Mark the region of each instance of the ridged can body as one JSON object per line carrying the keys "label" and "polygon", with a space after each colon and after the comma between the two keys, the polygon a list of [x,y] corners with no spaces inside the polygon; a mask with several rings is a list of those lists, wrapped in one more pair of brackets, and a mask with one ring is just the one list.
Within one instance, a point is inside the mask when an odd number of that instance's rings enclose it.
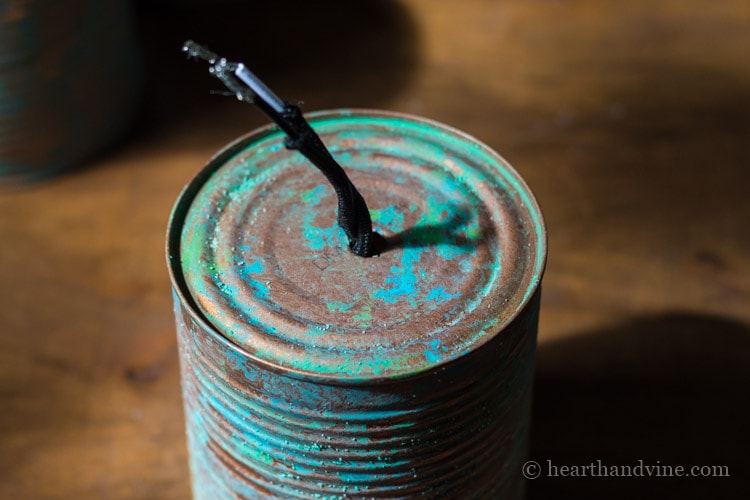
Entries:
{"label": "ridged can body", "polygon": [[543,221],[529,190],[503,159],[475,140],[447,127],[414,117],[371,111],[339,111],[312,115],[311,122],[369,202],[375,228],[385,235],[390,247],[379,257],[365,260],[350,254],[335,222],[335,201],[313,168],[282,147],[279,131],[267,127],[244,137],[220,152],[183,192],[171,217],[167,248],[174,293],[191,472],[194,498],[521,498],[523,494],[521,467],[526,452],[541,276],[546,256]]}

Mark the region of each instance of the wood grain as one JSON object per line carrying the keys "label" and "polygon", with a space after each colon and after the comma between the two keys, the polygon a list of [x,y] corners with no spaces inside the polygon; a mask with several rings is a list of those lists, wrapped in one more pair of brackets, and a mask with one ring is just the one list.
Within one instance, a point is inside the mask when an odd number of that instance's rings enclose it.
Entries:
{"label": "wood grain", "polygon": [[[750,63],[750,4],[744,0],[670,0],[617,2],[536,0],[310,2],[314,7],[289,2],[243,3],[206,12],[194,7],[140,5],[138,18],[149,78],[140,124],[119,146],[77,170],[43,183],[0,195],[0,498],[178,499],[190,496],[170,290],[162,252],[168,213],[181,188],[221,145],[266,121],[255,109],[206,92],[219,87],[179,55],[179,43],[190,37],[252,64],[284,98],[305,100],[304,110],[344,107],[374,107],[413,113],[448,123],[485,141],[515,165],[536,193],[548,222],[550,251],[542,303],[532,458],[576,465],[598,459],[616,466],[637,460],[688,465],[729,465],[730,478],[598,480],[541,479],[529,485],[529,497],[631,498],[638,494],[690,498],[747,498],[747,384],[750,379]],[[297,10],[284,27],[287,38],[278,37],[280,13]]]}

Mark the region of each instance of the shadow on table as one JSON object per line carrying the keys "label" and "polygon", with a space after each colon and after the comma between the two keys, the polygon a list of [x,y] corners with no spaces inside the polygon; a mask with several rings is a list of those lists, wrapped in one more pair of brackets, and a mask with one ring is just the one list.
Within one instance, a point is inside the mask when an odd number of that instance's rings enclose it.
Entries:
{"label": "shadow on table", "polygon": [[[597,499],[664,498],[748,498],[748,406],[750,330],[747,325],[723,318],[685,314],[638,318],[605,331],[585,333],[569,339],[539,346],[530,457],[542,465],[542,477],[527,483],[529,500],[553,498]],[[598,460],[605,465],[637,465],[640,459],[646,465],[727,465],[730,477],[688,478],[546,478],[549,460],[553,465],[587,465]]]}

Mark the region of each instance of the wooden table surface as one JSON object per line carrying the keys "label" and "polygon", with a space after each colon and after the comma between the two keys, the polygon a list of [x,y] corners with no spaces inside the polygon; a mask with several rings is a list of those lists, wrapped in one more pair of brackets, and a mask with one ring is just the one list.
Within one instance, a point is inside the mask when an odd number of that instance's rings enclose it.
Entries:
{"label": "wooden table surface", "polygon": [[530,457],[544,465],[638,465],[727,465],[731,477],[693,478],[542,478],[528,483],[528,498],[748,498],[749,467],[750,295],[750,3],[746,0],[632,0],[624,3],[595,0],[406,0],[349,2],[247,2],[213,9],[190,7],[199,2],[139,3],[136,19],[145,59],[144,107],[129,137],[82,167],[35,186],[0,194],[0,498],[183,499],[190,495],[170,287],[162,248],[169,211],[181,188],[221,145],[267,121],[256,109],[207,92],[218,87],[198,65],[183,60],[179,42],[192,37],[249,64],[286,100],[304,100],[304,111],[338,107],[381,108],[422,115],[461,128],[498,150],[528,181],[544,210],[549,232],[549,256],[543,294]]}

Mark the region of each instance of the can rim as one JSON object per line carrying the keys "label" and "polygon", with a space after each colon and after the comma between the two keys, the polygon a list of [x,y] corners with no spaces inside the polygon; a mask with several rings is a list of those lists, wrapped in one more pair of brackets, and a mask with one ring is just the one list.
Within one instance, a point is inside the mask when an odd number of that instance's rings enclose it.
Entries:
{"label": "can rim", "polygon": [[[185,219],[195,197],[208,179],[230,159],[250,143],[277,131],[275,124],[267,124],[250,131],[235,139],[217,151],[180,192],[170,214],[166,238],[166,259],[173,292],[182,304],[186,304],[191,320],[195,322],[216,341],[263,368],[299,379],[323,382],[338,385],[371,385],[418,377],[442,369],[463,359],[465,354],[438,364],[423,372],[393,374],[361,379],[339,377],[335,374],[323,373],[316,374],[280,365],[251,353],[222,333],[201,311],[188,289],[180,261],[181,234]],[[448,132],[482,148],[498,159],[513,176],[519,187],[526,195],[527,209],[535,218],[538,230],[536,236],[537,252],[526,292],[515,309],[496,326],[497,331],[502,331],[515,321],[537,294],[546,268],[547,252],[547,233],[544,218],[536,198],[526,182],[509,162],[488,145],[471,135],[453,127],[431,119],[405,113],[363,108],[347,108],[312,112],[305,115],[310,119],[352,116],[390,118],[400,119],[425,125]],[[500,336],[494,335],[474,345],[474,350]]]}

